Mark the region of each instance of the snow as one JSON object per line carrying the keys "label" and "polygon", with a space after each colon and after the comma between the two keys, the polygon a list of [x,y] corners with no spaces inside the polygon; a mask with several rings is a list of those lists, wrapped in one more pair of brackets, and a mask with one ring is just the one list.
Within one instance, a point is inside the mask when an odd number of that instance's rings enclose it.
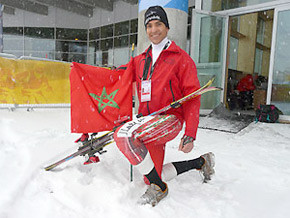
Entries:
{"label": "snow", "polygon": [[178,145],[181,134],[167,145],[165,162],[195,158],[209,151],[215,152],[216,158],[216,174],[210,182],[203,184],[200,175],[196,170],[181,175],[168,182],[169,190],[169,196],[153,208],[149,205],[141,206],[136,204],[138,197],[144,193],[146,187],[142,180],[142,176],[134,169],[134,182],[129,182],[130,167],[127,161],[114,144],[109,145],[106,153],[100,156],[101,162],[97,164],[83,165],[85,157],[77,157],[59,166],[53,171],[46,171],[42,169],[49,164],[74,152],[78,146],[73,142],[79,135],[70,133],[70,109],[36,109],[30,112],[18,109],[12,112],[7,110],[0,110],[0,185],[1,189],[0,200],[0,218],[11,218],[25,217],[34,218],[66,218],[97,217],[112,218],[116,217],[161,218],[190,218],[194,217],[203,218],[284,218],[289,217],[290,193],[290,125],[282,124],[251,123],[248,127],[236,134],[200,129],[194,150],[188,155],[178,151]]}

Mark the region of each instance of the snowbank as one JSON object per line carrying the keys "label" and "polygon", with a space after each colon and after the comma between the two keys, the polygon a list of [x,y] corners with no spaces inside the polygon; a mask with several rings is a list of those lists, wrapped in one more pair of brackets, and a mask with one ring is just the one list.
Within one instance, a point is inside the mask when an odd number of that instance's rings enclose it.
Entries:
{"label": "snowbank", "polygon": [[30,112],[19,110],[12,112],[0,110],[0,185],[1,189],[0,200],[0,218],[11,218],[25,217],[34,218],[60,218],[101,217],[105,218],[124,217],[153,218],[157,217],[172,218],[182,217],[215,218],[282,218],[289,217],[288,212],[290,197],[290,125],[284,124],[277,124],[253,123],[237,134],[199,129],[194,151],[189,154],[184,154],[178,151],[178,144],[182,133],[174,140],[167,145],[165,162],[194,158],[209,151],[215,152],[216,157],[216,174],[210,183],[203,184],[200,176],[197,171],[188,172],[168,182],[170,195],[154,208],[147,206],[141,206],[136,204],[137,199],[146,189],[140,174],[135,170],[133,183],[129,183],[129,164],[113,143],[107,147],[108,152],[102,155],[100,163],[83,166],[84,157],[78,157],[60,166],[53,171],[46,172],[43,167],[75,151],[78,146],[72,142],[79,136],[70,132],[70,111],[66,109],[57,109],[48,110],[40,109]]}

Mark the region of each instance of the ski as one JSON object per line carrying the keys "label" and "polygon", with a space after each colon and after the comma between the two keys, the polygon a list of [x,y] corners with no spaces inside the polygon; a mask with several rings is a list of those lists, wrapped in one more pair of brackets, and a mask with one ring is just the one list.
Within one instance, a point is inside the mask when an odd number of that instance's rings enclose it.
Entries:
{"label": "ski", "polygon": [[[47,171],[51,170],[63,163],[72,159],[78,156],[83,156],[88,155],[89,157],[95,155],[93,154],[97,153],[101,154],[105,152],[103,149],[106,146],[114,142],[114,138],[113,136],[116,129],[121,125],[117,125],[114,129],[99,137],[95,137],[95,134],[92,134],[90,139],[86,141],[82,142],[82,146],[77,151],[70,155],[44,168]],[[210,86],[213,82],[215,78],[216,77],[212,77],[206,84],[197,90],[182,98],[178,100],[173,102],[169,105],[165,107],[164,107],[157,111],[152,113],[147,116],[143,117],[142,115],[137,115],[137,118],[143,118],[147,117],[157,115],[168,110],[172,108],[177,108],[182,104],[187,101],[200,95],[207,92],[212,91],[222,90],[221,88],[217,87],[210,87]],[[119,123],[124,124],[128,118],[128,116],[126,119],[118,121],[117,120],[115,124]],[[133,122],[137,122],[133,120],[127,123]],[[143,121],[141,123],[146,121],[142,119]]]}
{"label": "ski", "polygon": [[215,78],[215,76],[213,76],[206,84],[197,90],[180,99],[179,99],[164,107],[159,110],[154,112],[148,115],[157,115],[166,111],[172,108],[176,108],[180,107],[183,103],[192,99],[198,96],[203,94],[204,93],[211,91],[215,91],[222,90],[222,88],[216,87],[210,87],[210,86],[213,82]]}
{"label": "ski", "polygon": [[48,171],[67,161],[68,161],[78,156],[93,155],[98,152],[99,153],[101,154],[104,153],[103,148],[109,144],[110,144],[115,141],[113,139],[114,130],[113,130],[99,137],[93,137],[90,139],[82,143],[84,144],[78,149],[78,151],[54,163],[44,168],[47,172]]}

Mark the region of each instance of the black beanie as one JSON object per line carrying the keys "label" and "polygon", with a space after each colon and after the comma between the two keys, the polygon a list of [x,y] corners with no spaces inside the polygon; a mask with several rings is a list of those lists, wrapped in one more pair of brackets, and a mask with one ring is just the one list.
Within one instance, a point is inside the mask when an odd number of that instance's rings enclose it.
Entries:
{"label": "black beanie", "polygon": [[169,29],[169,25],[167,15],[164,9],[160,6],[151,6],[153,7],[149,7],[145,13],[144,24],[146,29],[147,24],[152,20],[158,20],[164,23],[167,28]]}

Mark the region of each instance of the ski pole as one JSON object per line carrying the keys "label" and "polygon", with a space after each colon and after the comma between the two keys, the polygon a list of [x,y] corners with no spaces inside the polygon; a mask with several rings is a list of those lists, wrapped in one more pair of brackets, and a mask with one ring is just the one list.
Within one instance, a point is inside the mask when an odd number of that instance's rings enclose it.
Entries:
{"label": "ski pole", "polygon": [[[134,165],[130,164],[130,182],[134,181],[133,180],[133,166]],[[134,52],[135,46],[133,42],[132,44],[132,51],[131,55],[132,59],[134,56]]]}

